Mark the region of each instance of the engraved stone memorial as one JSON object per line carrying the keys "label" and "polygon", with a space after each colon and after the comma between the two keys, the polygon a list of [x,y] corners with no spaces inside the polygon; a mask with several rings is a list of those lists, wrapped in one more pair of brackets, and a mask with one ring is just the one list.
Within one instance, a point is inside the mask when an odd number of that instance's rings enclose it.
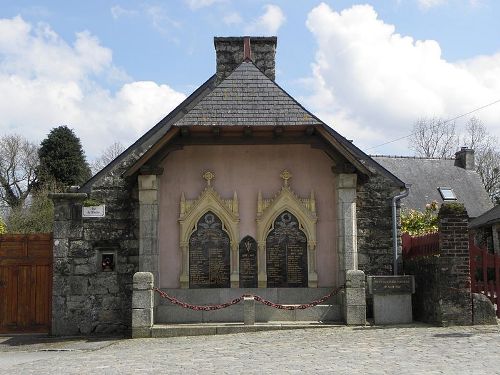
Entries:
{"label": "engraved stone memorial", "polygon": [[298,220],[294,215],[286,211],[277,216],[275,221],[273,227],[266,240],[266,249],[267,283],[268,287],[308,287],[307,249],[307,239],[305,233],[300,229]]}
{"label": "engraved stone memorial", "polygon": [[245,236],[241,241],[239,247],[239,284],[240,288],[254,288],[258,287],[257,270],[257,244],[255,240],[250,236]]}
{"label": "engraved stone memorial", "polygon": [[230,287],[230,241],[227,233],[223,229],[221,220],[213,213],[209,211],[202,216],[197,224],[197,228],[192,234],[189,240],[189,288],[226,288]]}

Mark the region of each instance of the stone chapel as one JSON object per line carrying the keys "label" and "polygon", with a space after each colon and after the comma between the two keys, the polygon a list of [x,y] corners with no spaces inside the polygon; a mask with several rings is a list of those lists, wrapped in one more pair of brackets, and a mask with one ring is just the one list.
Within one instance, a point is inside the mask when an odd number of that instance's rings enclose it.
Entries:
{"label": "stone chapel", "polygon": [[[53,195],[55,205],[52,333],[58,335],[120,332],[130,328],[132,278],[135,272],[148,271],[154,275],[154,285],[183,300],[205,304],[219,303],[248,289],[272,299],[287,302],[307,302],[347,282],[350,270],[363,275],[390,275],[393,265],[391,199],[404,189],[404,183],[342,136],[303,107],[275,81],[276,37],[215,37],[214,42],[216,57],[216,72],[177,107],[118,157],[77,190]],[[365,299],[364,295],[349,299],[337,297],[326,310],[311,312],[319,320],[349,321],[365,314]],[[235,313],[199,314],[157,301],[157,319],[164,322],[233,321]],[[279,319],[312,319],[297,314]],[[274,319],[263,311],[259,319]]]}

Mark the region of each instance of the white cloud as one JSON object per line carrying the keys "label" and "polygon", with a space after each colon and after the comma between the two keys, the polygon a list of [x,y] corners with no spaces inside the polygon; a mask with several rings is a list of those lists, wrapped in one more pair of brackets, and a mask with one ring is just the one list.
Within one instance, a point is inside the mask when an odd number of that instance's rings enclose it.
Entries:
{"label": "white cloud", "polygon": [[[65,124],[72,128],[81,139],[88,157],[94,157],[115,140],[129,145],[175,107],[186,96],[165,85],[159,85],[153,82],[143,81],[131,81],[126,72],[112,64],[112,50],[102,46],[97,38],[85,31],[76,34],[76,39],[72,45],[67,44],[47,25],[39,25],[33,26],[18,16],[11,19],[0,19],[0,114],[0,135],[11,133],[19,133],[36,142],[41,141],[53,127]],[[129,80],[120,82],[121,88],[114,94],[98,83],[99,77],[117,80]]]}
{"label": "white cloud", "polygon": [[426,9],[427,9],[445,4],[448,1],[446,0],[417,0],[418,3],[421,8]]}
{"label": "white cloud", "polygon": [[[355,6],[337,13],[325,4],[321,4],[308,13],[307,26],[316,40],[318,47],[313,67],[313,76],[307,81],[314,94],[305,99],[310,108],[347,138],[351,138],[364,149],[410,133],[413,122],[421,116],[439,116],[450,118],[482,106],[500,98],[500,52],[491,56],[479,56],[463,62],[448,62],[442,57],[439,44],[432,40],[418,40],[396,33],[395,27],[380,20],[372,7],[368,5]],[[495,135],[500,136],[500,104],[476,113]],[[369,151],[406,153],[407,142],[403,141],[381,149]]]}
{"label": "white cloud", "polygon": [[121,17],[128,17],[133,16],[137,14],[137,10],[126,9],[122,7],[119,5],[115,5],[110,8],[111,14],[114,19],[117,19]]}
{"label": "white cloud", "polygon": [[204,7],[208,7],[216,3],[218,3],[226,1],[227,0],[185,0],[188,5],[192,10],[196,10]]}
{"label": "white cloud", "polygon": [[245,31],[248,33],[255,33],[261,35],[275,35],[280,27],[282,26],[286,19],[284,14],[280,7],[272,4],[269,4],[264,6],[265,12],[261,16],[252,22],[247,26]]}
{"label": "white cloud", "polygon": [[236,25],[242,23],[243,19],[242,18],[238,12],[233,12],[228,14],[223,17],[223,20],[226,25]]}

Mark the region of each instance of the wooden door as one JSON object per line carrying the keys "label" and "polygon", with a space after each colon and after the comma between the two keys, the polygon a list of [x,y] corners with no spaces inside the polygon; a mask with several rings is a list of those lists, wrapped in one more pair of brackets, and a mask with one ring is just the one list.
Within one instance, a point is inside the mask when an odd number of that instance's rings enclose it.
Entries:
{"label": "wooden door", "polygon": [[34,234],[32,235],[0,235],[0,333],[49,332],[51,321],[52,271],[52,234]]}

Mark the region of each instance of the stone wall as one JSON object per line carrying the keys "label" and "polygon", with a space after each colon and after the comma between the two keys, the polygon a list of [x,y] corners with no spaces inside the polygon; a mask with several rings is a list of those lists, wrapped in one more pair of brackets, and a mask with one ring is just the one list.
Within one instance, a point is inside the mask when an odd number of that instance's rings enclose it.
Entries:
{"label": "stone wall", "polygon": [[468,241],[468,215],[462,204],[453,203],[442,205],[439,213],[440,251],[438,255],[413,258],[404,261],[404,267],[405,273],[415,275],[416,291],[413,301],[414,319],[422,321],[442,325],[452,324],[457,325],[463,325],[472,324],[472,308],[470,284],[469,252]]}
{"label": "stone wall", "polygon": [[395,195],[400,194],[400,189],[394,186],[390,180],[379,174],[375,174],[368,182],[358,185],[357,197],[358,255],[358,263],[359,269],[363,270],[367,275],[391,275],[393,271],[392,215],[392,208],[391,210],[392,199]]}
{"label": "stone wall", "polygon": [[[95,182],[88,196],[106,204],[106,216],[102,218],[81,218],[82,201],[87,197],[86,193],[74,193],[52,194],[55,210],[54,235],[54,265],[53,286],[52,335],[94,334],[127,331],[131,326],[132,275],[138,271],[138,217],[137,188],[120,178],[123,168],[119,166]],[[114,254],[115,267],[113,271],[103,271],[101,265],[101,253]]]}

